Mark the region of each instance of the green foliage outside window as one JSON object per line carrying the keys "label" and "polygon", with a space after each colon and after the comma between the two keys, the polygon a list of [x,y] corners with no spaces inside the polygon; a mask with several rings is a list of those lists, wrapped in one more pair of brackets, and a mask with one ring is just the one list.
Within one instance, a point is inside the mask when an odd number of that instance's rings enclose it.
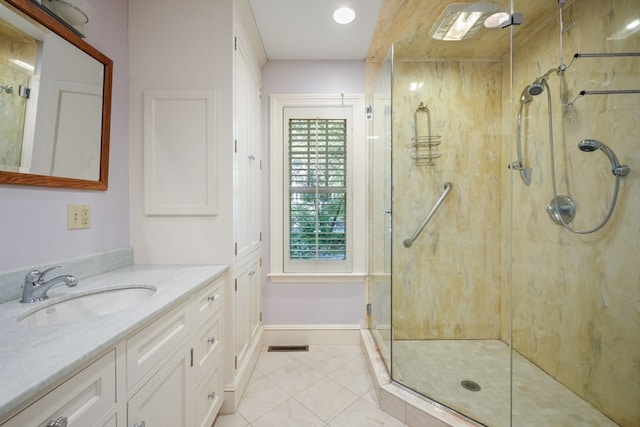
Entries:
{"label": "green foliage outside window", "polygon": [[346,253],[346,119],[289,119],[289,197],[290,251],[289,255],[292,260],[345,260]]}

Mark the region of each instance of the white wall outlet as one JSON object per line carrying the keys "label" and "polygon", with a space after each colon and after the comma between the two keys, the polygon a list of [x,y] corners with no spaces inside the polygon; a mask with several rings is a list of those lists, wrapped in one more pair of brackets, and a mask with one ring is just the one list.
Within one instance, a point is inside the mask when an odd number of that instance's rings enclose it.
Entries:
{"label": "white wall outlet", "polygon": [[90,228],[91,222],[91,212],[90,205],[68,204],[67,215],[67,227],[69,230],[76,229],[85,229]]}
{"label": "white wall outlet", "polygon": [[81,205],[80,215],[80,219],[82,227],[83,228],[90,228],[91,224],[91,210],[90,205]]}

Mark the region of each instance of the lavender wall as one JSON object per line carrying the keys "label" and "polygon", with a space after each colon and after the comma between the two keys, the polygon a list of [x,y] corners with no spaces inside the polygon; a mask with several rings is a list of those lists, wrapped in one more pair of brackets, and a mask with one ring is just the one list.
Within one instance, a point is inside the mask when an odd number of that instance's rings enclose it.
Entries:
{"label": "lavender wall", "polygon": [[316,325],[359,324],[363,318],[365,306],[365,294],[364,285],[360,283],[273,283],[267,278],[269,262],[268,250],[270,245],[269,222],[270,197],[269,190],[269,103],[271,94],[321,94],[364,93],[364,61],[268,61],[263,68],[262,76],[263,90],[263,151],[262,156],[264,160],[263,175],[263,271],[264,275],[263,300],[263,321],[265,325]]}
{"label": "lavender wall", "polygon": [[[57,189],[0,184],[0,272],[67,259],[129,246],[129,193],[128,128],[128,39],[127,0],[86,0],[96,9],[96,16],[87,26],[87,41],[111,58],[114,62],[109,188],[106,192],[98,191]],[[79,203],[92,205],[92,227],[87,230],[66,230],[67,203]]]}

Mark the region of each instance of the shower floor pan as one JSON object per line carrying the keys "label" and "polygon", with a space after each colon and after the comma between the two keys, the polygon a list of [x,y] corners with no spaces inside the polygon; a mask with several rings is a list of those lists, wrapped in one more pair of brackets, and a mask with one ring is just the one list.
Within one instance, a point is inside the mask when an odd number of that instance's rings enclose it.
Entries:
{"label": "shower floor pan", "polygon": [[[437,340],[393,342],[394,377],[407,387],[444,404],[480,422],[493,427],[508,427],[510,423],[510,348],[499,340]],[[523,357],[514,352],[513,365],[513,426],[576,425],[618,426],[591,405]]]}

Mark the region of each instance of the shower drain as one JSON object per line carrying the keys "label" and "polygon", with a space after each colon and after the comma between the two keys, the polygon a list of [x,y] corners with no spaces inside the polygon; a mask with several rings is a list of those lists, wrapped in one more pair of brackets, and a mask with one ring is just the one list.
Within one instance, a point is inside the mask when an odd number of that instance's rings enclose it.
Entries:
{"label": "shower drain", "polygon": [[461,383],[462,387],[467,390],[474,392],[480,391],[481,389],[480,385],[477,383],[473,381],[469,380],[462,380]]}

